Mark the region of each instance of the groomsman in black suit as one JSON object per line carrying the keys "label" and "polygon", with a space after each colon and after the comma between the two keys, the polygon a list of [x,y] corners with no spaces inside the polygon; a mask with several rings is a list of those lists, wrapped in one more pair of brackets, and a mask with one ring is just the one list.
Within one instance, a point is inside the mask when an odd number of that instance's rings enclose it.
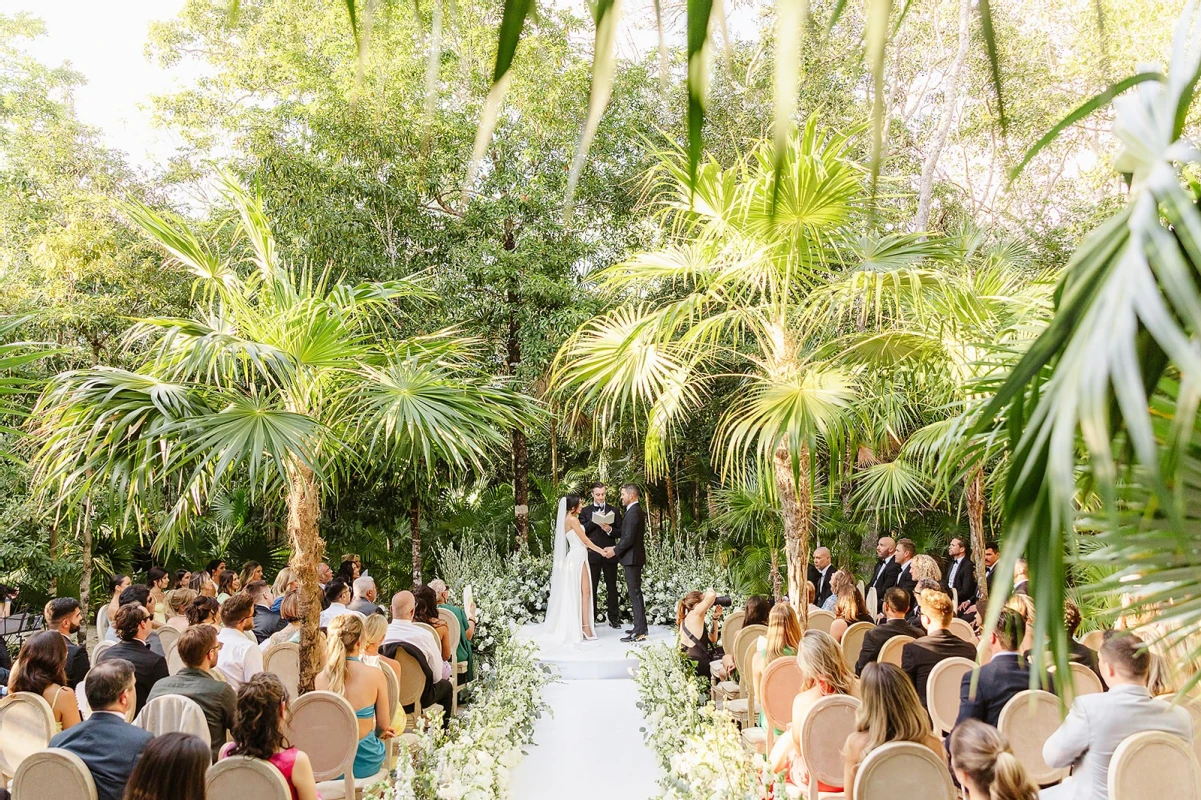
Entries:
{"label": "groomsman in black suit", "polygon": [[[959,537],[953,537],[948,547],[948,553],[951,559],[944,574],[943,585],[948,595],[958,597],[958,606],[955,610],[956,615],[963,615],[974,602],[977,594],[977,583],[974,570],[974,565],[968,554],[965,541]],[[957,593],[952,595],[952,588]]]}
{"label": "groomsman in black suit", "polygon": [[916,545],[911,539],[903,538],[896,543],[895,558],[900,566],[895,585],[900,588],[910,593],[912,606],[917,604],[914,595],[917,580],[913,575],[910,568],[910,562],[916,554]]}
{"label": "groomsman in black suit", "polygon": [[989,593],[992,594],[993,582],[993,577],[996,565],[999,558],[999,544],[995,541],[990,541],[986,543],[984,559],[986,567],[986,583]]}
{"label": "groomsman in black suit", "polygon": [[825,547],[818,547],[813,554],[813,563],[809,566],[808,579],[815,587],[816,595],[814,603],[820,608],[832,593],[831,582],[835,571],[831,563],[831,554],[829,549]]}
{"label": "groomsman in black suit", "polygon": [[877,593],[876,609],[870,610],[878,615],[886,590],[895,587],[901,568],[895,557],[896,544],[893,538],[889,536],[881,536],[878,541],[877,548],[878,559],[869,588],[875,588]]}
{"label": "groomsman in black suit", "polygon": [[[622,518],[620,511],[606,502],[606,487],[603,482],[593,483],[591,490],[592,503],[583,507],[579,514],[579,520],[590,540],[602,549],[616,546],[618,537],[613,532],[621,530]],[[592,584],[594,588],[592,595],[594,619],[598,618],[598,594],[596,590],[603,572],[607,596],[607,619],[611,628],[620,628],[620,609],[617,582],[618,564],[616,558],[607,558],[589,549],[588,559]],[[593,514],[614,513],[614,520],[612,524],[593,523]]]}
{"label": "groomsman in black suit", "polygon": [[648,639],[648,628],[641,585],[641,573],[646,560],[644,540],[645,536],[645,515],[639,502],[640,496],[638,488],[632,484],[624,484],[621,490],[621,501],[625,508],[621,535],[616,546],[606,548],[606,556],[617,560],[623,567],[633,614],[633,627],[621,641],[628,642],[642,642]]}

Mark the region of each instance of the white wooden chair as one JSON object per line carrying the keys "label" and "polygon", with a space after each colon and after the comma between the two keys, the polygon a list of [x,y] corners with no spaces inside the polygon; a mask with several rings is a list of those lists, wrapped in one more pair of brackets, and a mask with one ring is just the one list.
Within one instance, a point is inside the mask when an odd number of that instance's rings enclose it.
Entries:
{"label": "white wooden chair", "polygon": [[859,658],[866,633],[877,627],[871,622],[856,622],[849,626],[844,633],[840,645],[845,661],[853,671]]}
{"label": "white wooden chair", "polygon": [[452,643],[450,664],[451,668],[451,681],[453,686],[451,715],[458,713],[458,694],[467,684],[458,684],[458,675],[467,673],[467,662],[457,662],[457,650],[461,635],[461,628],[457,617],[449,609],[438,608],[439,618],[447,624],[450,638]]}
{"label": "white wooden chair", "polygon": [[751,726],[759,710],[754,697],[754,689],[751,677],[751,662],[759,636],[766,636],[767,628],[762,625],[751,625],[741,629],[735,642],[733,657],[739,674],[740,696],[727,701],[723,706],[744,727]]}
{"label": "white wooden chair", "polygon": [[358,725],[354,710],[345,698],[332,692],[314,691],[303,695],[291,703],[288,738],[291,743],[309,756],[317,783],[318,793],[324,800],[352,800],[366,788],[387,776],[386,768],[375,775],[356,780],[353,776],[353,767],[359,739]]}
{"label": "white wooden chair", "polygon": [[228,756],[209,768],[206,774],[206,800],[245,800],[250,797],[256,800],[291,800],[291,789],[280,771],[268,762],[245,756]]}
{"label": "white wooden chair", "polygon": [[96,646],[93,651],[91,659],[91,664],[95,664],[99,662],[101,655],[117,643],[115,642],[101,640]]}
{"label": "white wooden chair", "polygon": [[970,623],[957,617],[953,617],[948,628],[955,636],[975,646],[979,644],[979,639]]}
{"label": "white wooden chair", "polygon": [[1109,800],[1145,800],[1149,798],[1171,798],[1175,800],[1201,800],[1201,769],[1188,743],[1178,737],[1159,731],[1147,731],[1132,735],[1123,740],[1114,753],[1110,762],[1107,779]]}
{"label": "white wooden chair", "polygon": [[283,684],[288,693],[288,697],[293,700],[299,697],[300,661],[300,649],[298,644],[291,642],[285,642],[271,647],[264,653],[264,671],[275,674]]}
{"label": "white wooden chair", "polygon": [[1095,630],[1087,633],[1079,638],[1080,643],[1095,651],[1099,651],[1104,641],[1104,631],[1100,630]]}
{"label": "white wooden chair", "polygon": [[808,619],[808,630],[819,630],[828,633],[836,616],[832,613],[824,610],[814,610],[809,612]]}
{"label": "white wooden chair", "polygon": [[[720,642],[730,655],[734,655],[732,649],[743,626],[745,611],[739,610],[724,618],[720,630]],[[741,685],[730,677],[720,681],[713,679],[711,683],[711,696],[715,703],[721,700],[722,706],[727,701],[741,696]]]}
{"label": "white wooden chair", "polygon": [[133,724],[158,736],[166,733],[177,732],[195,735],[211,746],[211,736],[204,710],[194,700],[181,695],[163,695],[150,700],[137,715]]}
{"label": "white wooden chair", "polygon": [[855,730],[855,718],[861,702],[850,695],[831,695],[821,699],[811,707],[801,723],[800,745],[809,774],[809,785],[804,796],[811,800],[819,800],[823,796],[818,789],[819,782],[832,786],[841,786],[844,775],[843,750],[846,740]]}
{"label": "white wooden chair", "polygon": [[[395,719],[397,710],[400,704],[400,682],[394,670],[385,663],[381,662],[378,667],[384,674],[388,689],[388,715],[389,725]],[[387,753],[386,766],[392,766],[395,754],[395,749],[398,739],[394,737],[386,741]]]}
{"label": "white wooden chair", "polygon": [[[44,698],[31,692],[17,692],[0,701],[0,776],[14,776],[24,760],[35,753],[47,748],[56,731],[53,710]],[[0,786],[4,781],[0,777]]]}
{"label": "white wooden chair", "polygon": [[402,706],[412,706],[413,710],[406,713],[406,722],[405,731],[416,731],[416,724],[424,712],[432,711],[441,708],[436,704],[428,708],[423,709],[421,705],[421,697],[423,693],[425,682],[424,673],[419,663],[401,646],[395,651],[394,659],[400,664],[401,670],[399,701]]}
{"label": "white wooden chair", "polygon": [[257,646],[259,643],[257,637],[253,631],[254,630],[246,630],[242,632],[245,637],[251,642]]}
{"label": "white wooden chair", "polygon": [[786,732],[792,721],[793,702],[800,691],[802,676],[795,657],[784,656],[776,659],[768,665],[761,680],[760,702],[767,722],[765,747],[763,752],[770,753],[775,743],[774,728]]}
{"label": "white wooden chair", "polygon": [[[172,640],[164,645],[164,651],[166,658],[169,674],[175,675],[187,666],[178,652],[178,640]],[[220,670],[214,668],[213,672],[220,672]]]}
{"label": "white wooden chair", "polygon": [[901,666],[903,647],[910,642],[915,641],[915,637],[903,636],[895,636],[885,641],[876,658],[878,663],[889,663],[899,667]]}
{"label": "white wooden chair", "polygon": [[935,735],[941,737],[947,734],[954,726],[958,716],[961,699],[962,677],[975,669],[975,662],[961,657],[952,657],[935,664],[928,677],[926,691],[928,710],[932,721]]}
{"label": "white wooden chair", "polygon": [[1069,666],[1075,697],[1097,693],[1102,693],[1104,689],[1102,682],[1095,672],[1087,666],[1079,663],[1071,663]]}
{"label": "white wooden chair", "polygon": [[865,602],[868,608],[869,612],[874,618],[878,618],[880,603],[877,588],[873,586],[866,591]]}
{"label": "white wooden chair", "polygon": [[98,640],[103,641],[107,635],[110,625],[110,621],[108,617],[108,605],[106,602],[97,612],[95,621],[96,625]]}
{"label": "white wooden chair", "polygon": [[1059,699],[1051,693],[1039,690],[1024,690],[1013,696],[1001,710],[998,721],[998,729],[1010,743],[1016,757],[1023,765],[1032,781],[1042,787],[1062,781],[1068,774],[1069,768],[1051,768],[1043,759],[1042,752],[1045,742],[1058,728],[1062,720]]}
{"label": "white wooden chair", "polygon": [[174,627],[169,625],[165,625],[157,629],[157,631],[164,654],[168,653],[168,649],[176,644],[180,635],[180,631]]}
{"label": "white wooden chair", "polygon": [[920,798],[924,800],[956,800],[956,792],[945,762],[924,745],[911,742],[891,742],[875,749],[862,761],[856,775],[853,794],[857,800],[894,800],[898,798]]}
{"label": "white wooden chair", "polygon": [[32,754],[23,760],[13,781],[12,792],[14,798],[52,798],[56,800],[97,800],[97,792],[91,772],[83,761],[73,753],[59,748],[50,748]]}
{"label": "white wooden chair", "polygon": [[91,710],[87,700],[85,686],[85,680],[81,680],[76,686],[75,691],[77,706],[81,716],[81,720],[85,720],[91,717]]}

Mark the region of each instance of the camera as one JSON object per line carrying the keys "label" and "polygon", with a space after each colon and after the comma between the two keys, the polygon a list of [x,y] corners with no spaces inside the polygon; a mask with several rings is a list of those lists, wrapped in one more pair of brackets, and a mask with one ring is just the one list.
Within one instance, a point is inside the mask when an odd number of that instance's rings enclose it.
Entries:
{"label": "camera", "polygon": [[729,596],[719,596],[715,598],[714,603],[715,606],[719,606],[724,608],[732,605],[732,598]]}

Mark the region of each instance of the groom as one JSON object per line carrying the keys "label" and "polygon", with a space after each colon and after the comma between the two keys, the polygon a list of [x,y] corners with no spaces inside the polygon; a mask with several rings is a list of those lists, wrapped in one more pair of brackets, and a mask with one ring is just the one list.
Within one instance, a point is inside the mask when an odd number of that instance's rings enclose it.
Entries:
{"label": "groom", "polygon": [[[604,483],[596,482],[591,487],[592,503],[583,507],[579,514],[579,521],[589,539],[601,549],[614,547],[616,543],[615,529],[620,530],[622,518],[620,511],[606,502],[607,489]],[[594,620],[597,616],[599,582],[603,571],[607,595],[607,620],[612,628],[620,628],[620,610],[617,583],[617,560],[589,550],[588,561],[593,589],[592,596]],[[612,525],[596,523],[593,519],[594,514],[606,514],[611,512],[615,515]]]}
{"label": "groom", "polygon": [[648,639],[648,631],[641,585],[641,574],[645,559],[644,537],[645,531],[645,518],[639,502],[639,490],[633,483],[622,486],[620,498],[625,509],[621,535],[616,546],[607,548],[605,554],[622,564],[627,584],[628,594],[633,612],[633,627],[621,641],[626,642],[641,642]]}

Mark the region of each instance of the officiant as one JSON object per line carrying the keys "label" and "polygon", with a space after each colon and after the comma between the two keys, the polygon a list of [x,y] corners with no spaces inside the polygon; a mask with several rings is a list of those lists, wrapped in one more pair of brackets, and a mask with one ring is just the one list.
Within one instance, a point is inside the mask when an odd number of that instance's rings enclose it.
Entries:
{"label": "officiant", "polygon": [[[592,503],[583,506],[578,518],[590,540],[602,549],[615,546],[621,529],[622,519],[620,510],[606,502],[606,487],[603,482],[593,483],[591,490]],[[597,553],[589,551],[588,559],[593,589],[592,595],[594,619],[599,621],[598,610],[598,586],[602,572],[605,580],[607,602],[607,620],[611,628],[620,628],[620,609],[617,582],[618,563],[616,558],[606,558]],[[597,522],[592,521],[594,516],[603,519]],[[608,515],[612,515],[612,522],[607,521]]]}

